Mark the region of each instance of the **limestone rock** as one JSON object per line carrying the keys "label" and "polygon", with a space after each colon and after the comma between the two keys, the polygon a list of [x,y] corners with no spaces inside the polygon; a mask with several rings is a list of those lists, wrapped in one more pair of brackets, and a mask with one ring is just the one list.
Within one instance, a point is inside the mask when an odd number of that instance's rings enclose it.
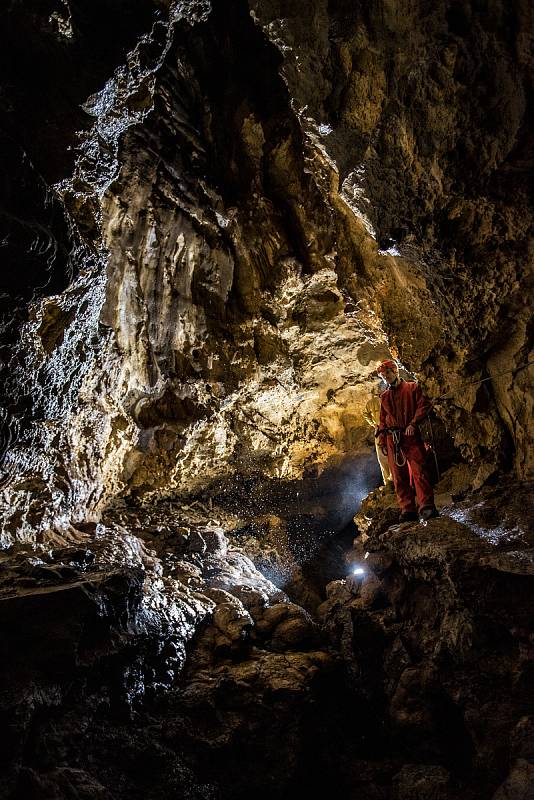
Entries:
{"label": "limestone rock", "polygon": [[[2,246],[0,440],[2,719],[9,733],[0,793],[14,797],[241,798],[309,793],[386,800],[427,796],[471,800],[530,795],[532,752],[527,700],[532,682],[532,416],[532,11],[527,1],[482,3],[409,1],[361,4],[304,0],[72,2],[10,0],[0,11],[0,143],[4,154],[0,201],[0,242]],[[399,527],[395,497],[375,487],[380,481],[370,429],[362,418],[378,362],[393,353],[434,401],[436,440],[445,474],[437,489],[441,518]],[[356,510],[359,541],[346,561],[328,557],[327,542],[350,524]],[[366,577],[346,576],[369,552]]]}

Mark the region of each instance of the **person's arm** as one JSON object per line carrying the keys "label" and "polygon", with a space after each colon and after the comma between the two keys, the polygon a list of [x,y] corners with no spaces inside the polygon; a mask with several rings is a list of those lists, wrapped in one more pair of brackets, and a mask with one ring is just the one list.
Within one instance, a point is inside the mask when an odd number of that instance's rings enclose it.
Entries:
{"label": "person's arm", "polygon": [[416,425],[427,417],[432,407],[432,402],[426,397],[424,395],[419,385],[416,385],[415,390],[416,410],[410,423],[411,427]]}

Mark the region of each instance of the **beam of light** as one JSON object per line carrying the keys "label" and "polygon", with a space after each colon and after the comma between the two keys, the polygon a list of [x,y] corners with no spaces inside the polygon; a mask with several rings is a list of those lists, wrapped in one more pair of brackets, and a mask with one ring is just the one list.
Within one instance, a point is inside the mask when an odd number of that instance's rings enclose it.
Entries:
{"label": "beam of light", "polygon": [[350,522],[359,509],[362,501],[371,491],[381,485],[382,479],[375,453],[358,453],[355,458],[349,459],[336,471],[330,473],[330,479],[335,481],[335,492],[332,496],[332,516],[336,518],[334,525],[339,529]]}

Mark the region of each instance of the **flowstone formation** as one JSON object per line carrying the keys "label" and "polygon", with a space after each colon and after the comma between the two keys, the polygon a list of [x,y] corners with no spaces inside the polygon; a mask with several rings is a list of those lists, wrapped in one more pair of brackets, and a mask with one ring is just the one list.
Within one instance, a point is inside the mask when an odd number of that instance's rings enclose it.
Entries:
{"label": "flowstone formation", "polygon": [[[307,143],[277,69],[277,54],[238,4],[230,15],[215,8],[184,19],[184,10],[174,10],[167,26],[158,21],[102,90],[83,106],[96,122],[81,136],[74,174],[55,183],[73,229],[93,255],[94,268],[79,254],[79,276],[63,294],[33,305],[31,321],[22,325],[25,364],[13,377],[33,398],[34,420],[5,458],[5,472],[25,475],[10,507],[24,508],[23,525],[18,511],[9,530],[19,538],[39,525],[48,526],[63,518],[95,516],[118,495],[150,497],[196,491],[216,480],[259,474],[289,481],[361,454],[367,434],[360,417],[375,362],[388,351],[380,320],[362,286],[361,297],[351,295],[336,271],[335,224],[328,196],[331,177],[321,165],[322,154]],[[261,80],[244,70],[236,59],[243,45],[261,62]],[[26,464],[25,450],[39,441],[41,463]],[[48,507],[35,508],[34,493],[38,480]],[[33,484],[27,492],[28,471]]]}
{"label": "flowstone formation", "polygon": [[[532,463],[532,196],[532,13],[528,4],[406,3],[161,1],[13,0],[1,12],[0,136],[6,163],[0,198],[2,285],[1,500],[2,720],[9,733],[0,792],[12,798],[236,798],[333,794],[388,800],[527,797],[532,768],[532,711],[528,697],[532,550],[528,534]],[[438,491],[444,517],[422,528],[385,529],[397,520],[392,496],[379,489],[351,522],[363,499],[379,482],[371,431],[362,416],[378,361],[394,353],[436,402],[435,434],[445,475]],[[365,562],[366,579],[345,579],[355,562]],[[502,619],[487,586],[504,597]],[[466,688],[476,671],[487,677]]]}

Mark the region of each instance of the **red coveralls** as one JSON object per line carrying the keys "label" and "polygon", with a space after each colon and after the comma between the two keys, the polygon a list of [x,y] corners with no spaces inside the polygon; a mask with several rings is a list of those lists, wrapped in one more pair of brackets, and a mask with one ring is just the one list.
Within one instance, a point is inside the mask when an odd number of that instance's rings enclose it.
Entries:
{"label": "red coveralls", "polygon": [[[381,395],[380,428],[379,445],[384,448],[387,443],[388,460],[401,513],[416,511],[415,496],[420,510],[424,508],[434,506],[434,496],[425,465],[426,453],[419,431],[413,437],[402,433],[401,448],[406,458],[406,463],[401,468],[395,463],[393,436],[385,433],[386,428],[399,428],[403,430],[411,424],[415,426],[427,416],[432,404],[423,394],[418,384],[410,381],[399,380],[395,386],[389,388]],[[415,493],[411,484],[410,469],[415,483]]]}

